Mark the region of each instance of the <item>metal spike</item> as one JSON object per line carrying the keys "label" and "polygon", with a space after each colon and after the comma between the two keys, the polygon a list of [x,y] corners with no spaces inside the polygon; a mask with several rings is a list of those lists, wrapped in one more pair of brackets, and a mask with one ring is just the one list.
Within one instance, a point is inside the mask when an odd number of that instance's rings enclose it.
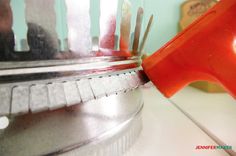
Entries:
{"label": "metal spike", "polygon": [[132,32],[130,36],[130,42],[129,49],[132,49],[133,48],[134,38],[134,32]]}
{"label": "metal spike", "polygon": [[139,8],[137,14],[136,24],[135,29],[134,39],[132,52],[134,56],[135,55],[138,55],[138,50],[139,44],[140,34],[142,25],[143,13],[143,8]]}
{"label": "metal spike", "polygon": [[[58,49],[59,49],[58,37],[56,31],[56,16],[54,6],[54,0],[25,0],[26,6],[26,19],[27,23],[32,23],[37,26],[41,27],[44,31],[48,33],[50,38],[51,43],[50,44],[53,48]],[[42,35],[42,36],[44,35],[39,33],[41,32],[35,32],[38,33],[38,36]],[[40,44],[38,43],[37,43],[35,44]]]}
{"label": "metal spike", "polygon": [[149,33],[153,22],[153,15],[151,15],[151,18],[150,16],[149,21],[144,34],[143,38],[141,42],[140,49],[139,48],[140,55],[142,55],[145,44]]}
{"label": "metal spike", "polygon": [[109,49],[114,49],[115,45],[115,40],[116,22],[116,18],[117,10],[118,0],[100,0],[100,42],[99,44],[100,48]]}
{"label": "metal spike", "polygon": [[86,56],[91,55],[92,45],[91,37],[90,32],[90,0],[66,0],[67,10],[68,33],[69,49],[73,52],[77,54],[79,56]]}
{"label": "metal spike", "polygon": [[131,24],[131,5],[129,1],[130,0],[124,0],[122,8],[122,16],[121,21],[120,38],[120,50],[123,51],[128,51],[129,49],[130,34]]}
{"label": "metal spike", "polygon": [[117,12],[116,17],[116,25],[115,40],[115,50],[119,50],[120,44],[119,46],[120,34],[121,25],[122,17],[122,13],[123,1],[125,0],[118,0]]}

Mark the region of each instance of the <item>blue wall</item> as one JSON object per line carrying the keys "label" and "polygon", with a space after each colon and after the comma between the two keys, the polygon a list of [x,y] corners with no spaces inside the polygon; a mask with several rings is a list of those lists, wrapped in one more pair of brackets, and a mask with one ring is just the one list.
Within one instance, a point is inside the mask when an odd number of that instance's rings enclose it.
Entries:
{"label": "blue wall", "polygon": [[145,0],[144,7],[146,12],[145,19],[145,23],[149,22],[148,21],[149,16],[153,13],[154,15],[154,22],[146,44],[145,51],[150,54],[154,52],[173,37],[175,36],[178,30],[178,22],[180,14],[180,7],[181,3],[185,0]]}

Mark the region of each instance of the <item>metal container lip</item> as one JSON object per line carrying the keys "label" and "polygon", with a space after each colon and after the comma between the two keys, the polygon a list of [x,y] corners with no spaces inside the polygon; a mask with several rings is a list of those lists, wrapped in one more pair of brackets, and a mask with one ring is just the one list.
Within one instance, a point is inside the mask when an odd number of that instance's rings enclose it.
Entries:
{"label": "metal container lip", "polygon": [[111,67],[115,66],[124,65],[128,64],[139,63],[139,60],[123,60],[119,61],[113,61],[115,62],[107,61],[103,61],[87,63],[83,63],[64,65],[51,66],[35,67],[20,68],[10,69],[6,69],[0,70],[0,76],[18,75],[23,74],[31,74],[46,73],[61,72],[78,71],[93,70],[98,69],[102,69]]}
{"label": "metal container lip", "polygon": [[91,75],[96,75],[103,74],[111,72],[137,68],[140,67],[141,61],[140,57],[136,56],[131,57],[105,56],[98,57],[90,57],[77,59],[59,60],[50,60],[32,61],[4,62],[0,62],[0,84],[22,80],[32,80],[50,78],[50,79],[55,78],[69,76],[79,75],[85,77]]}
{"label": "metal container lip", "polygon": [[119,125],[114,127],[100,135],[93,138],[91,138],[85,141],[78,144],[77,144],[64,148],[61,150],[46,154],[49,155],[56,155],[66,153],[73,150],[84,147],[85,146],[89,146],[87,145],[93,144],[102,140],[106,140],[113,137],[119,133],[121,131],[129,127],[132,122],[141,115],[142,109],[143,111],[144,104],[142,103],[140,107],[139,107],[137,111],[132,114],[129,119],[126,120]]}
{"label": "metal container lip", "polygon": [[[43,60],[24,61],[0,61],[0,72],[1,70],[10,69],[27,68],[36,67],[47,67],[64,65],[83,64],[93,63],[98,62],[109,62],[124,61],[133,60],[140,61],[140,57],[138,56],[97,56],[95,57],[87,57],[79,58],[61,59]],[[117,51],[112,51],[115,52]]]}

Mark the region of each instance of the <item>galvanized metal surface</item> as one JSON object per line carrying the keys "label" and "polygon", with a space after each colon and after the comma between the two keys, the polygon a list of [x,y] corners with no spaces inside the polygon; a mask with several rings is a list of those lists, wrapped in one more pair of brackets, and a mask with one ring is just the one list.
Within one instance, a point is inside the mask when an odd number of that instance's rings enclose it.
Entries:
{"label": "galvanized metal surface", "polygon": [[19,82],[13,83],[9,83],[1,84],[0,87],[5,91],[4,96],[0,96],[3,103],[1,106],[0,116],[9,115],[20,115],[30,113],[35,113],[43,111],[52,110],[77,104],[82,103],[96,99],[98,99],[104,96],[111,96],[109,95],[130,91],[147,82],[146,78],[141,71],[125,70],[127,71],[113,72],[109,73],[109,74],[84,77],[80,77],[76,76],[72,77],[64,77],[56,79],[50,79],[34,81]]}
{"label": "galvanized metal surface", "polygon": [[46,112],[32,115],[30,114],[20,117],[10,118],[10,125],[5,129],[0,131],[0,156],[9,156],[13,155],[24,156],[51,154],[78,155],[89,156],[92,154],[97,154],[98,156],[111,155],[116,155],[118,156],[124,153],[127,149],[136,139],[141,129],[141,120],[140,116],[143,103],[140,89],[136,89],[131,92],[118,94],[84,103],[70,108],[57,110],[52,112]]}
{"label": "galvanized metal surface", "polygon": [[[99,41],[94,41],[93,46],[91,36],[90,1],[78,0],[66,0],[55,3],[55,0],[26,0],[22,1],[25,10],[15,8],[11,9],[10,1],[6,0],[0,2],[1,11],[0,14],[0,31],[3,43],[3,47],[1,50],[2,55],[0,65],[0,85],[1,91],[6,90],[5,96],[0,96],[3,103],[1,106],[2,110],[0,115],[19,115],[31,112],[37,112],[57,109],[63,107],[70,106],[79,102],[85,102],[95,98],[98,98],[121,92],[129,91],[146,82],[136,69],[140,66],[140,56],[132,57],[129,51],[129,46],[131,11],[131,4],[129,0],[124,0],[122,8],[121,28],[120,45],[120,51],[114,51],[116,41],[118,44],[118,36],[115,42],[116,21],[118,5],[118,0],[113,1],[105,0],[100,0],[100,34]],[[25,44],[29,44],[30,50],[28,51],[21,46],[21,52],[17,52],[9,47],[14,45],[14,37],[17,33],[14,34],[11,29],[15,27],[12,16],[12,11],[14,14],[14,21],[17,12],[25,14],[25,20],[18,23],[21,28],[26,21],[28,30],[27,38]],[[68,32],[68,42],[70,51],[60,52],[62,40],[61,36],[58,36],[57,27],[59,21],[57,16],[55,7],[59,5],[61,8],[66,7],[66,21]],[[134,40],[133,53],[137,52],[139,45],[139,40],[143,13],[143,9],[139,7],[137,18]],[[69,88],[73,88],[71,93],[78,96],[71,96]],[[3,35],[10,35],[10,39]],[[105,58],[100,56],[110,55]],[[4,42],[10,40],[9,44]],[[98,51],[92,51],[92,45],[94,50]]]}
{"label": "galvanized metal surface", "polygon": [[100,44],[100,48],[109,49],[114,49],[115,45],[115,40],[116,22],[116,17],[118,4],[118,0],[100,0]]}
{"label": "galvanized metal surface", "polygon": [[79,72],[83,71],[96,70],[98,71],[103,69],[109,71],[109,68],[114,67],[120,66],[120,69],[125,69],[128,67],[125,68],[125,65],[132,65],[132,63],[134,67],[138,67],[140,63],[140,60],[134,59],[135,60],[130,59],[130,60],[112,61],[103,61],[101,58],[100,61],[96,61],[88,63],[84,62],[85,63],[67,64],[66,60],[64,65],[63,66],[63,61],[61,61],[61,65],[54,66],[56,65],[51,65],[39,67],[41,66],[39,65],[35,67],[29,67],[27,64],[31,62],[27,62],[25,65],[28,67],[16,68],[18,67],[8,69],[4,69],[0,70],[0,77],[7,76],[12,76],[32,74],[54,73],[57,72],[57,73],[70,72]]}
{"label": "galvanized metal surface", "polygon": [[67,17],[68,31],[68,35],[69,49],[73,52],[78,56],[90,56],[93,54],[91,53],[92,47],[92,39],[90,33],[91,24],[90,23],[90,0],[66,0],[67,10]]}

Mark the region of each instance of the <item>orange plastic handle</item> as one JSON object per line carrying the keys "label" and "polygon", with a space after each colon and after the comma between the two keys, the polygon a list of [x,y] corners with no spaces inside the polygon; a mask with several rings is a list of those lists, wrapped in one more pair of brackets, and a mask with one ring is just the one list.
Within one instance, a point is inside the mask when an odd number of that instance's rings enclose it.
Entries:
{"label": "orange plastic handle", "polygon": [[151,56],[144,60],[142,65],[145,72],[149,78],[166,97],[170,97],[189,83],[200,80],[204,80],[217,82],[223,85],[228,92],[236,98],[236,0],[221,0],[221,1],[195,22],[182,32]]}

